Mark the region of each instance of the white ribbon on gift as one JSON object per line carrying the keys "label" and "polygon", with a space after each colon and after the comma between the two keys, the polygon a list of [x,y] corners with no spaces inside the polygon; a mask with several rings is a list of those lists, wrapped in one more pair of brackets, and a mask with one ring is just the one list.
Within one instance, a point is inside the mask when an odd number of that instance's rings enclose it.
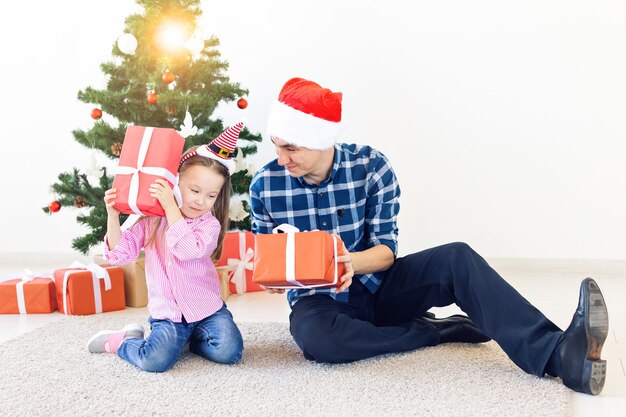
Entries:
{"label": "white ribbon on gift", "polygon": [[132,211],[138,215],[144,215],[137,206],[137,198],[139,190],[139,173],[141,172],[149,175],[162,176],[174,185],[173,193],[179,207],[182,207],[182,199],[178,182],[178,176],[163,167],[146,167],[143,165],[147,154],[154,130],[154,127],[146,127],[141,141],[140,146],[137,163],[137,168],[129,166],[117,166],[115,170],[115,175],[132,175],[129,187],[128,204]]}
{"label": "white ribbon on gift", "polygon": [[105,291],[111,290],[111,281],[107,270],[103,267],[94,263],[86,265],[76,261],[70,265],[64,275],[63,284],[63,308],[64,314],[68,314],[67,303],[67,285],[71,274],[80,271],[86,270],[91,271],[95,304],[95,313],[102,313],[102,295],[100,289],[100,279],[104,280],[105,287]]}
{"label": "white ribbon on gift", "polygon": [[47,278],[53,280],[53,275],[50,273],[35,273],[28,269],[24,269],[24,276],[20,278],[22,280],[16,284],[16,292],[17,298],[18,310],[20,314],[27,314],[26,307],[24,289],[24,284],[32,281],[37,278]]}
{"label": "white ribbon on gift", "polygon": [[286,232],[287,236],[286,245],[286,272],[285,270],[286,281],[291,283],[296,286],[303,287],[304,285],[295,279],[295,232]]}
{"label": "white ribbon on gift", "polygon": [[235,285],[237,294],[246,293],[246,270],[253,271],[253,264],[252,260],[254,256],[254,250],[251,248],[246,249],[246,232],[239,232],[239,259],[235,258],[227,258],[227,270],[232,271],[229,275],[229,281]]}
{"label": "white ribbon on gift", "polygon": [[273,229],[272,233],[282,232],[287,234],[286,247],[286,267],[285,271],[286,281],[293,285],[277,286],[270,286],[273,288],[300,288],[304,287],[308,288],[325,287],[337,283],[338,279],[338,264],[336,260],[338,252],[338,243],[336,235],[331,235],[333,239],[334,263],[334,281],[329,283],[306,285],[296,280],[295,267],[295,258],[296,254],[295,245],[295,233],[300,231],[297,227],[287,224],[281,224]]}

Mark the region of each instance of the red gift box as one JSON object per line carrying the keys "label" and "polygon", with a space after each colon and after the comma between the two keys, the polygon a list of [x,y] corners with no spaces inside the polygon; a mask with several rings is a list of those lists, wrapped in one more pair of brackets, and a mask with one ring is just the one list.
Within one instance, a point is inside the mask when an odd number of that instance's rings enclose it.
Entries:
{"label": "red gift box", "polygon": [[253,278],[256,283],[270,288],[302,288],[337,287],[341,285],[339,278],[344,274],[345,264],[336,261],[343,245],[341,239],[324,231],[317,231],[276,233],[276,229],[285,230],[280,228],[287,225],[282,225],[274,230],[275,234],[261,234],[256,236],[254,271]]}
{"label": "red gift box", "polygon": [[239,294],[249,292],[262,291],[262,288],[252,280],[254,255],[255,237],[251,232],[227,232],[224,239],[222,254],[216,266],[226,266],[229,270],[229,288],[231,294]]}
{"label": "red gift box", "polygon": [[121,310],[125,309],[124,272],[122,268],[115,266],[101,266],[94,264],[84,265],[76,263],[67,268],[57,269],[54,273],[57,292],[58,312],[69,315],[87,315],[110,311]]}
{"label": "red gift box", "polygon": [[112,187],[117,190],[114,208],[122,213],[153,216],[165,216],[165,212],[158,200],[150,195],[149,186],[157,179],[166,179],[178,194],[177,175],[185,139],[173,129],[135,126],[128,126],[126,133],[118,165]]}
{"label": "red gift box", "polygon": [[57,304],[54,280],[50,277],[45,277],[46,274],[27,274],[32,276],[0,282],[0,314],[24,314],[53,313],[57,308]]}

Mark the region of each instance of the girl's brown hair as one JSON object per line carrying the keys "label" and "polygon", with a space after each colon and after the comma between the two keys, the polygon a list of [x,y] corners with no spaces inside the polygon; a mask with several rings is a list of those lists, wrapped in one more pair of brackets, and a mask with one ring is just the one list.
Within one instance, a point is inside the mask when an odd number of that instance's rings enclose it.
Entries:
{"label": "girl's brown hair", "polygon": [[[219,221],[221,227],[217,247],[210,257],[214,261],[219,260],[222,252],[224,237],[229,226],[229,213],[230,199],[232,192],[232,187],[230,174],[228,168],[219,161],[199,155],[195,155],[186,159],[179,168],[179,174],[181,175],[190,167],[196,165],[207,167],[224,178],[224,183],[215,203],[211,211],[216,219]],[[158,232],[164,219],[163,217],[153,217],[146,220],[150,222],[150,235],[145,245],[146,247],[154,243]],[[195,146],[188,149],[184,154],[196,150],[199,146]]]}

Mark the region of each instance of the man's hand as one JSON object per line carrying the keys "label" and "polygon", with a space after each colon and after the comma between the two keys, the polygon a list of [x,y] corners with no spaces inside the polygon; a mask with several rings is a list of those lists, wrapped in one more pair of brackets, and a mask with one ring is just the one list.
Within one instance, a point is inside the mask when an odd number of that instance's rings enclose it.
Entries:
{"label": "man's hand", "polygon": [[337,256],[337,262],[343,262],[345,267],[345,272],[340,278],[341,286],[337,288],[336,293],[340,293],[344,291],[351,285],[354,274],[353,260],[352,256],[346,247],[342,240],[342,248],[340,252],[342,255]]}
{"label": "man's hand", "polygon": [[271,294],[283,294],[285,291],[285,289],[281,288],[268,288],[262,285],[260,285],[261,288],[267,292]]}

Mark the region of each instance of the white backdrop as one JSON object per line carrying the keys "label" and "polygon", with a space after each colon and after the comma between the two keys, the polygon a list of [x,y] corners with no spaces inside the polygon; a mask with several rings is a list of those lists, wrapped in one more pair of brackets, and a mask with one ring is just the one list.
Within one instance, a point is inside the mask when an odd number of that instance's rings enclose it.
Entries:
{"label": "white backdrop", "polygon": [[[307,77],[344,94],[345,142],[368,143],[384,152],[394,165],[402,186],[400,225],[402,254],[449,241],[467,241],[485,256],[590,259],[626,259],[626,163],[626,76],[626,3],[619,1],[534,0],[521,2],[475,0],[427,1],[274,1],[233,0],[219,2],[203,1],[202,34],[220,37],[222,57],[230,63],[229,77],[250,90],[248,110],[240,111],[232,103],[218,111],[228,124],[245,114],[253,131],[264,131],[269,107],[285,80],[293,76]],[[69,208],[49,217],[39,209],[55,198],[48,189],[60,172],[88,166],[91,153],[74,141],[70,131],[91,126],[90,105],[79,102],[75,94],[85,86],[105,86],[99,64],[110,58],[111,47],[124,28],[124,18],[138,8],[133,1],[68,0],[56,3],[41,0],[14,4],[0,15],[1,134],[4,149],[0,172],[4,183],[0,221],[0,252],[70,252],[72,238],[86,231],[75,223],[76,210]],[[258,167],[274,155],[267,141],[253,161]]]}

